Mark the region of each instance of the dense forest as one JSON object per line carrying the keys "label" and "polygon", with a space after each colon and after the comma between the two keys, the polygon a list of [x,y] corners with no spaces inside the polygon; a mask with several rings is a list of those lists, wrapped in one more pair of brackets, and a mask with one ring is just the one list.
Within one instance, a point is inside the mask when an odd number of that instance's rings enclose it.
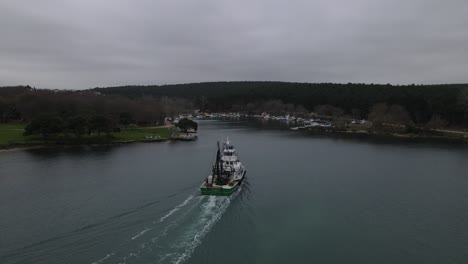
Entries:
{"label": "dense forest", "polygon": [[430,124],[457,127],[468,127],[468,85],[459,84],[449,85],[415,85],[401,86],[366,84],[298,83],[276,82],[210,82],[200,83],[153,86],[128,86],[101,88],[74,91],[37,89],[26,86],[0,88],[0,122],[4,123],[14,121],[29,121],[39,116],[52,115],[64,119],[83,117],[90,121],[98,117],[104,117],[123,126],[130,124],[145,125],[161,124],[164,118],[183,111],[196,109],[208,112],[229,112],[257,113],[268,112],[274,114],[306,114],[313,111],[323,115],[337,115],[393,122],[402,121],[422,125]]}
{"label": "dense forest", "polygon": [[129,98],[156,97],[185,98],[192,101],[197,108],[203,111],[219,112],[223,111],[258,112],[264,111],[291,112],[313,111],[326,105],[331,106],[347,114],[362,118],[367,118],[371,110],[380,104],[386,104],[407,111],[412,121],[417,124],[425,124],[436,118],[445,120],[448,125],[459,127],[468,125],[468,85],[464,84],[442,85],[408,85],[404,86],[367,84],[299,83],[277,82],[210,82],[206,83],[199,83],[153,86],[128,86],[101,88],[96,88],[92,90],[109,95],[122,95]]}
{"label": "dense forest", "polygon": [[0,123],[17,122],[28,122],[32,120],[40,118],[46,120],[51,117],[63,120],[80,120],[85,119],[91,123],[100,121],[125,126],[130,124],[145,125],[154,125],[161,124],[166,116],[175,114],[184,109],[191,107],[188,100],[175,98],[144,96],[136,98],[130,98],[119,95],[103,95],[90,90],[82,91],[52,90],[32,88],[28,86],[19,86],[15,87],[0,87]]}

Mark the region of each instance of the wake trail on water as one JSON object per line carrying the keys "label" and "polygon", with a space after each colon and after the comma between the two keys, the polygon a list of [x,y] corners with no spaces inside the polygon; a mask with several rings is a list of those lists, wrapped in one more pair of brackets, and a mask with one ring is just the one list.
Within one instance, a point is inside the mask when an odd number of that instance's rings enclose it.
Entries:
{"label": "wake trail on water", "polygon": [[114,255],[116,253],[112,252],[114,253],[107,254],[106,256],[101,259],[97,261],[92,263],[93,264],[98,264],[102,263],[106,260]]}
{"label": "wake trail on water", "polygon": [[[183,207],[187,205],[194,197],[194,195],[191,195],[180,204],[171,209],[168,213],[161,217],[158,222],[161,223]],[[152,227],[147,227],[141,231],[137,234],[130,239],[133,240],[134,240],[140,237],[149,231],[153,229]],[[157,221],[153,221],[153,224],[157,223],[155,222]]]}
{"label": "wake trail on water", "polygon": [[[130,241],[134,241],[148,233],[153,236],[149,241],[147,241],[138,245],[127,245],[132,242],[124,242],[122,245],[130,246],[133,250],[125,252],[120,252],[116,249],[117,253],[113,258],[109,259],[110,257],[108,253],[105,258],[99,259],[99,263],[131,263],[132,260],[137,258],[142,255],[147,251],[151,252],[153,247],[156,246],[159,239],[166,236],[169,230],[176,227],[180,219],[185,217],[201,200],[202,197],[194,194],[191,194],[182,202],[171,209],[161,217],[152,221],[151,225],[146,227],[130,238]],[[165,222],[176,216],[176,218],[164,226]],[[185,210],[182,210],[180,214],[176,213],[185,207],[189,207]],[[121,260],[116,262],[116,258]],[[96,261],[91,264],[97,263]],[[156,232],[157,236],[154,236]]]}
{"label": "wake trail on water", "polygon": [[[238,196],[240,189],[229,197],[213,196],[204,196],[193,194],[189,195],[185,200],[168,211],[162,216],[152,221],[151,225],[145,228],[125,242],[126,246],[122,247],[123,251],[116,249],[111,252],[118,252],[114,255],[107,255],[98,262],[94,262],[94,264],[117,263],[125,264],[140,263],[166,263],[181,264],[189,259],[197,247],[201,244],[203,239],[212,229],[226,211],[231,203]],[[137,240],[144,241],[139,243],[135,244]]]}
{"label": "wake trail on water", "polygon": [[172,215],[183,207],[187,205],[194,197],[194,195],[190,195],[189,197],[180,204],[175,207],[171,210],[165,215],[159,219],[160,224],[161,223],[166,219]]}
{"label": "wake trail on water", "polygon": [[240,189],[230,197],[210,196],[206,197],[206,199],[200,206],[200,210],[194,220],[186,226],[184,228],[183,232],[170,244],[166,253],[160,254],[158,263],[170,263],[179,264],[184,262],[190,258],[196,247],[202,243],[202,239],[206,236],[223,215],[231,203],[233,199],[235,199],[241,190]]}
{"label": "wake trail on water", "polygon": [[[109,217],[100,221],[83,226],[71,231],[52,237],[39,241],[33,243],[22,247],[7,254],[1,257],[14,257],[19,255],[23,255],[25,250],[34,250],[34,248],[53,242],[72,237],[89,231],[93,229],[100,228],[103,226],[108,225],[121,220],[121,218],[134,215],[142,211],[161,203],[165,199],[159,199],[157,200],[151,201],[137,207],[120,213]],[[169,217],[171,213],[171,215],[176,211],[187,204],[195,196],[191,195],[183,203],[183,205],[179,205],[177,209],[172,209],[165,218]],[[195,184],[190,185],[180,189],[179,191],[183,191],[194,188]],[[166,198],[177,196],[179,193],[178,191],[167,196]],[[149,231],[149,230],[146,231],[142,230],[140,235],[136,235],[132,240],[140,236]]]}

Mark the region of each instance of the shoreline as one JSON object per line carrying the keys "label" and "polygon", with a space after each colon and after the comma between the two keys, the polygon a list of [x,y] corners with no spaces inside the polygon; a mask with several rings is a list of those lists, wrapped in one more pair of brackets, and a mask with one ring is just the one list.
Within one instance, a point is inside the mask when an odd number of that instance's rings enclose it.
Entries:
{"label": "shoreline", "polygon": [[140,140],[122,141],[118,141],[102,143],[64,143],[66,144],[60,143],[44,143],[18,144],[4,145],[0,145],[0,153],[20,150],[33,149],[45,148],[62,147],[85,146],[98,146],[115,145],[119,145],[135,143],[157,143],[169,141],[172,139],[166,138],[162,139],[154,140]]}
{"label": "shoreline", "polygon": [[355,130],[329,130],[311,129],[306,130],[297,130],[291,132],[301,132],[306,134],[325,135],[344,137],[363,137],[371,139],[384,139],[405,140],[405,141],[417,143],[422,141],[426,142],[443,143],[460,143],[464,145],[468,145],[468,138],[463,135],[454,136],[450,136],[446,134],[442,135],[435,135],[420,133],[422,134],[406,133],[396,133],[377,131]]}
{"label": "shoreline", "polygon": [[[465,132],[452,130],[433,130],[434,134],[426,133],[409,133],[387,132],[372,130],[372,131],[361,129],[362,130],[351,129],[341,130],[331,129],[315,128],[311,129],[289,130],[292,132],[300,132],[303,134],[307,134],[331,136],[346,138],[357,138],[402,140],[415,143],[422,142],[447,143],[468,145],[468,137]],[[59,147],[86,146],[120,145],[134,143],[153,143],[171,141],[184,141],[183,139],[177,138],[172,138],[171,136],[167,138],[151,139],[142,139],[98,142],[76,142],[68,143],[64,142],[44,143],[17,143],[0,145],[0,153],[19,150],[46,148]],[[161,126],[153,128],[167,128],[170,126]]]}
{"label": "shoreline", "polygon": [[[22,135],[22,129],[14,129],[15,133],[14,135],[6,135],[12,138],[11,143],[4,139],[3,140],[0,145],[0,152],[4,152],[17,150],[41,148],[67,146],[91,146],[108,145],[127,144],[137,142],[160,142],[170,140],[170,130],[173,125],[167,124],[163,126],[139,127],[127,128],[119,133],[106,136],[98,137],[81,138],[69,137],[60,136],[56,138],[51,138],[48,142],[43,139],[35,138],[28,140]],[[6,131],[13,131],[12,129],[2,128],[0,126],[0,134]]]}
{"label": "shoreline", "polygon": [[0,153],[13,151],[31,149],[36,149],[48,147],[50,146],[44,145],[29,145],[29,144],[18,146],[20,145],[15,144],[13,145],[1,145],[0,148]]}
{"label": "shoreline", "polygon": [[[434,129],[425,129],[421,127],[415,128],[420,132],[387,131],[369,127],[348,127],[343,129],[318,127],[312,127],[306,128],[298,126],[298,123],[290,124],[285,124],[277,120],[259,119],[254,116],[248,116],[247,120],[264,123],[267,122],[273,122],[277,124],[281,124],[291,132],[300,132],[304,134],[329,135],[348,137],[356,137],[379,138],[395,139],[412,141],[417,142],[422,140],[426,141],[454,143],[459,143],[468,145],[468,131],[457,129],[442,128]],[[223,118],[221,119],[208,119],[211,120],[233,120],[230,118]]]}

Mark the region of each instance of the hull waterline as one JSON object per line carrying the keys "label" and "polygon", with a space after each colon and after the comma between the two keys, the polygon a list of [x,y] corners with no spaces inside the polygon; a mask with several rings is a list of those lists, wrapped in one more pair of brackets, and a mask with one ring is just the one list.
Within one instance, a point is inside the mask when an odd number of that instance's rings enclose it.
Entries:
{"label": "hull waterline", "polygon": [[230,188],[214,187],[208,187],[204,184],[200,187],[201,193],[202,195],[221,196],[228,196],[237,191],[240,186],[242,183],[245,177],[246,171],[244,171],[243,176],[235,185]]}

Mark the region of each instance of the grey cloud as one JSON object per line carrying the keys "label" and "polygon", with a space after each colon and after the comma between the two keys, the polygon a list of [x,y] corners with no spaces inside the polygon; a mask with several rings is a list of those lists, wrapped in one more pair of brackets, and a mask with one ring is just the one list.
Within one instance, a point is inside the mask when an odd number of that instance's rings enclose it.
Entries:
{"label": "grey cloud", "polygon": [[241,1],[206,0],[191,1],[185,0],[163,1],[137,0],[89,0],[77,1],[69,0],[19,1],[8,0],[0,2],[0,85],[27,84],[39,87],[78,89],[98,86],[134,84],[154,84],[225,80],[270,80],[312,82],[434,83],[459,83],[468,81],[468,53],[467,49],[468,37],[468,2],[455,0],[442,1],[432,0],[393,1],[373,0],[335,0],[293,1],[265,0]]}

